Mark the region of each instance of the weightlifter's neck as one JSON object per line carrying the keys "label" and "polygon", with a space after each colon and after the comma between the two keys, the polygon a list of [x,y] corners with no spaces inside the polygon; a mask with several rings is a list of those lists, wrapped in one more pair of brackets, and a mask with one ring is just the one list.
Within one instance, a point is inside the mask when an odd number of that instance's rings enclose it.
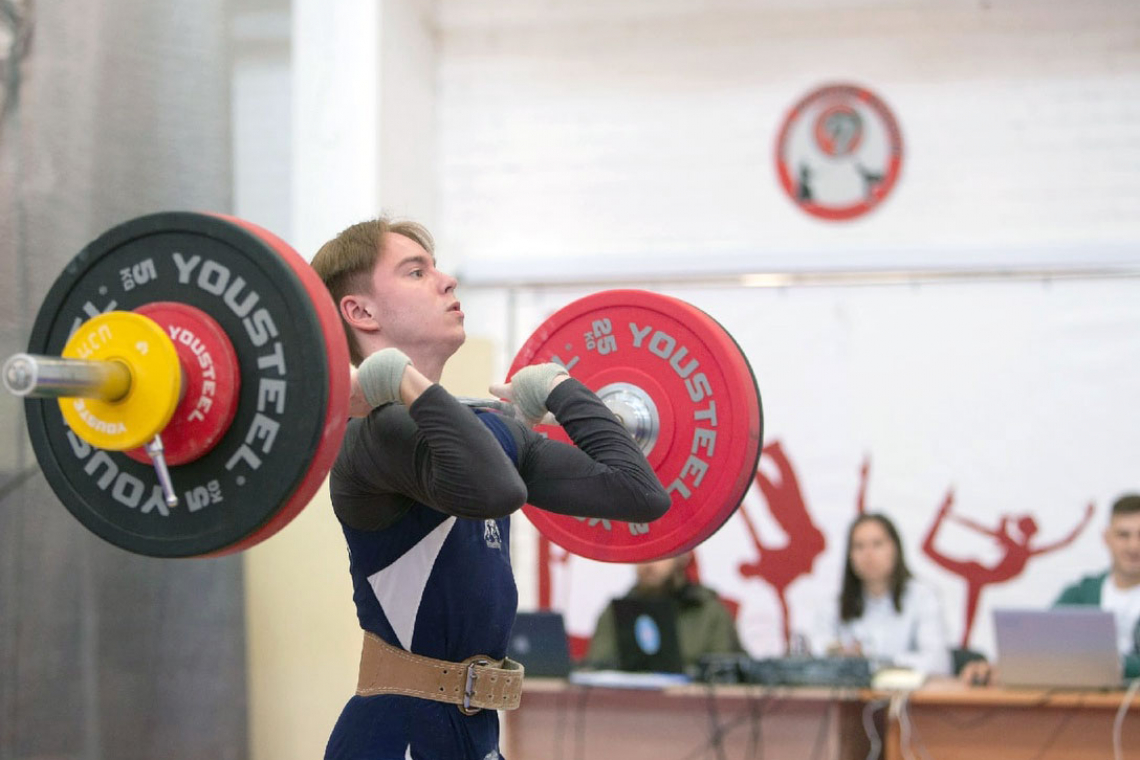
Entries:
{"label": "weightlifter's neck", "polygon": [[430,355],[424,356],[418,356],[411,352],[406,352],[414,365],[422,374],[434,383],[439,383],[442,375],[443,367],[446,361],[446,357],[441,358],[437,356]]}
{"label": "weightlifter's neck", "polygon": [[403,345],[395,347],[403,351],[411,360],[414,367],[433,383],[439,383],[445,363],[451,354],[443,352],[435,345]]}
{"label": "weightlifter's neck", "polygon": [[367,356],[382,349],[392,347],[397,348],[407,355],[416,369],[433,383],[439,383],[445,363],[453,352],[445,352],[433,345],[397,345],[379,338],[365,339],[361,343],[363,355]]}

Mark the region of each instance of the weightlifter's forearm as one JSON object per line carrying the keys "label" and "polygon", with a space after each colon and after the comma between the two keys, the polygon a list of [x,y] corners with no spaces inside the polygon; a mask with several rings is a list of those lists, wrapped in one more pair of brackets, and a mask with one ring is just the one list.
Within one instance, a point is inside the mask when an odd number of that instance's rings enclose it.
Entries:
{"label": "weightlifter's forearm", "polygon": [[455,516],[470,518],[489,518],[506,516],[520,508],[527,500],[527,489],[515,467],[491,432],[468,407],[464,406],[439,385],[433,384],[419,392],[408,410],[418,428],[416,466],[416,479],[429,494],[432,506]]}
{"label": "weightlifter's forearm", "polygon": [[552,391],[547,402],[550,409],[577,447],[588,454],[593,460],[611,467],[644,486],[650,491],[663,489],[641,450],[609,409],[592,392],[579,382],[573,381],[560,386]]}
{"label": "weightlifter's forearm", "polygon": [[[640,449],[607,407],[586,387],[575,381],[566,383],[552,391],[547,403],[579,450],[551,451],[550,455],[568,458],[560,467],[569,477],[559,480],[563,490],[571,492],[572,503],[566,504],[556,492],[548,507],[553,511],[590,517],[599,516],[636,522],[651,521],[662,516],[669,507],[670,499]],[[581,464],[570,461],[582,453],[587,454],[593,463],[588,472],[580,471]]]}

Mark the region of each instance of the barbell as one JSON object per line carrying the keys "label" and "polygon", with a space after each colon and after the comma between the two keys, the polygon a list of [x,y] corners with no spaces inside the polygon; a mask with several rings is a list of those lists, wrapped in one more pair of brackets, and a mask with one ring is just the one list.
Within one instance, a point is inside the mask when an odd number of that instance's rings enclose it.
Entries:
{"label": "barbell", "polygon": [[[129,552],[161,557],[215,556],[244,550],[274,535],[301,511],[324,481],[338,452],[347,420],[350,376],[347,344],[335,304],[315,272],[289,245],[265,229],[231,216],[167,211],[130,220],[105,232],[81,251],[53,283],[34,321],[27,352],[10,357],[0,372],[8,391],[24,396],[28,432],[39,466],[62,504],[91,532]],[[640,290],[605,290],[575,301],[553,314],[522,344],[507,375],[531,363],[555,361],[596,393],[621,421],[673,498],[667,515],[647,524],[556,515],[526,505],[523,511],[541,533],[574,554],[605,561],[636,562],[680,554],[711,536],[740,505],[757,467],[762,437],[762,404],[751,366],[730,334],[708,314],[679,299]],[[462,398],[469,405],[511,414],[507,401]],[[552,439],[570,441],[560,426],[536,428]]]}

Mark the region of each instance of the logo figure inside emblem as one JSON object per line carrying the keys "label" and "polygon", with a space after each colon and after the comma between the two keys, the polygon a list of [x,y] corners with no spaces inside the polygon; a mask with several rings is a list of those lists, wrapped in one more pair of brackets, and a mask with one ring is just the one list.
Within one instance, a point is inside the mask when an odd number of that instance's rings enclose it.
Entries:
{"label": "logo figure inside emblem", "polygon": [[820,148],[828,155],[838,157],[852,153],[860,144],[863,134],[862,118],[855,109],[846,104],[835,104],[823,111],[817,118],[815,124],[815,139]]}

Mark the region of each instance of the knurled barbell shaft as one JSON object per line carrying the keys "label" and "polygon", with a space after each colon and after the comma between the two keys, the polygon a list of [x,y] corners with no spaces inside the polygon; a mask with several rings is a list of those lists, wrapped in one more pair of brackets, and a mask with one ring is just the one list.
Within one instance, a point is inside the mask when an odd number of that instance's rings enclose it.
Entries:
{"label": "knurled barbell shaft", "polygon": [[18,353],[8,358],[0,372],[5,388],[14,395],[32,398],[54,398],[71,397],[90,398],[113,402],[125,397],[131,386],[131,373],[123,362],[103,360],[93,361],[23,353]]}
{"label": "knurled barbell shaft", "polygon": [[[131,376],[125,364],[114,361],[91,361],[51,356],[20,353],[10,356],[2,368],[3,382],[6,389],[14,395],[32,398],[54,398],[67,397],[94,398],[106,401],[114,401],[123,398],[130,388]],[[465,397],[457,397],[460,402],[468,406],[491,409],[510,414],[514,412],[513,404],[498,399]]]}
{"label": "knurled barbell shaft", "polygon": [[[123,398],[131,387],[131,374],[126,365],[120,362],[103,360],[92,361],[23,353],[10,356],[1,370],[4,387],[14,395],[30,398],[59,398],[64,397],[91,398],[112,402]],[[513,416],[516,408],[512,403],[497,399],[459,396],[457,400],[468,406],[495,410]],[[554,423],[553,419],[544,419],[544,423]]]}
{"label": "knurled barbell shaft", "polygon": [[515,409],[514,405],[509,402],[496,399],[461,396],[455,397],[461,404],[472,407],[489,409],[513,415]]}
{"label": "knurled barbell shaft", "polygon": [[[2,369],[4,386],[13,395],[35,398],[52,398],[69,397],[94,398],[106,401],[115,401],[125,396],[130,387],[131,375],[125,364],[114,361],[90,361],[52,356],[19,353],[9,357]],[[514,404],[496,399],[468,397],[456,397],[460,402],[468,406],[492,409],[506,413],[514,413]]]}

